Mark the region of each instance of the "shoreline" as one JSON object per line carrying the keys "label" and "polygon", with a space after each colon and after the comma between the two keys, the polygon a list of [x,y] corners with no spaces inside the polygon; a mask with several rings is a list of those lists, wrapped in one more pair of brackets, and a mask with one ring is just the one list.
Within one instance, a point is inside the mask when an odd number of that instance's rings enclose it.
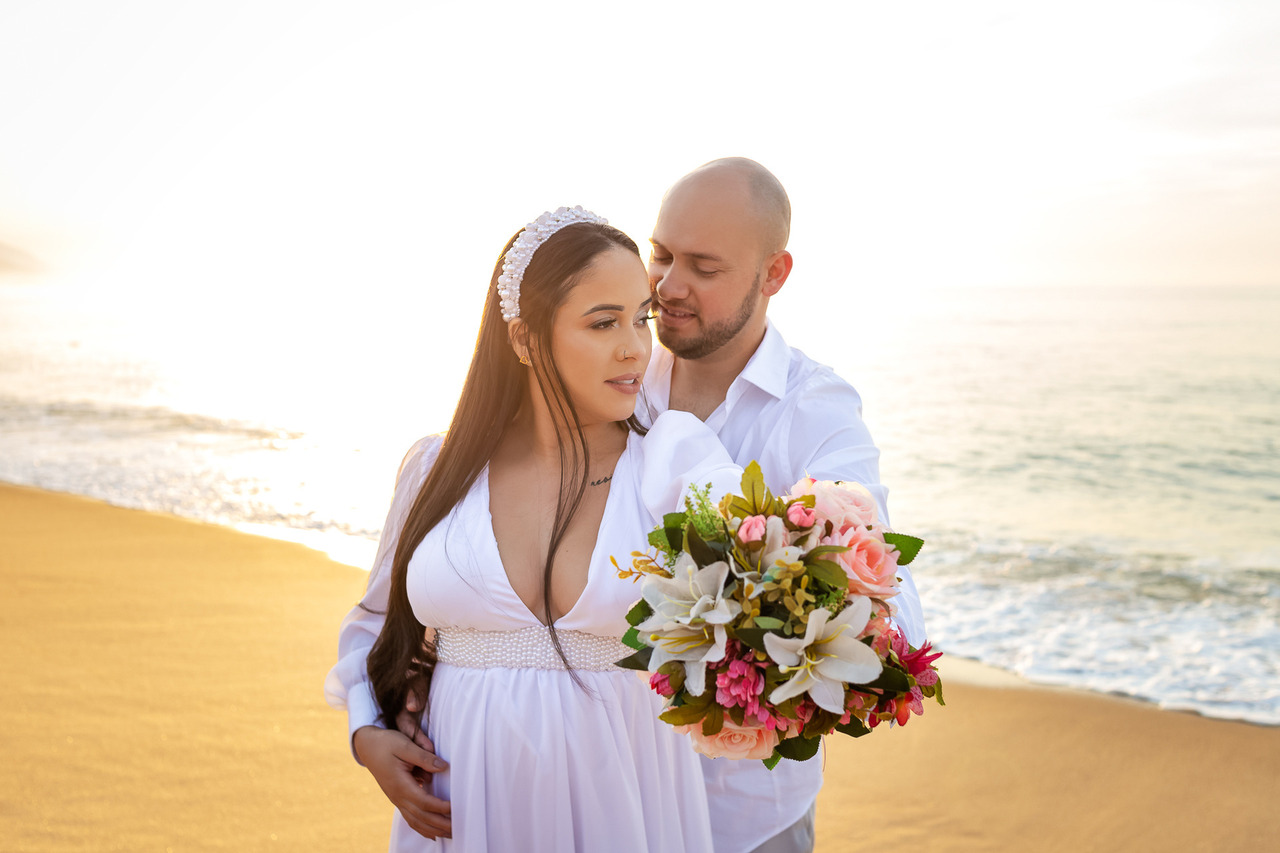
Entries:
{"label": "shoreline", "polygon": [[[338,623],[363,590],[366,574],[305,547],[208,524],[20,486],[0,485],[0,571],[14,603],[0,624],[7,651],[0,668],[9,701],[0,704],[0,739],[10,770],[0,781],[0,833],[14,849],[41,851],[116,849],[343,851],[385,849],[391,809],[370,777],[350,759],[344,716],[323,704],[322,681],[334,658]],[[858,739],[829,737],[817,826],[819,853],[840,853],[892,844],[924,844],[929,850],[1268,849],[1280,832],[1272,803],[1280,788],[1280,728],[1168,711],[1138,700],[1033,684],[980,664],[943,658],[946,707],[930,706],[905,726]]]}
{"label": "shoreline", "polygon": [[[247,522],[225,524],[173,513],[118,505],[100,498],[0,480],[0,487],[39,492],[99,503],[105,506],[217,527],[250,536],[277,542],[299,545],[336,564],[346,566],[366,576],[377,549],[377,542],[348,534]],[[1169,706],[1158,700],[1123,692],[1096,690],[1085,686],[1053,681],[1035,681],[1020,674],[974,658],[964,657],[941,649],[945,654],[941,660],[944,683],[962,682],[978,686],[1018,689],[1063,690],[1097,697],[1124,701],[1170,713],[1183,713],[1211,720],[1238,722],[1265,728],[1280,728],[1280,724],[1243,717],[1214,714],[1199,708]]]}

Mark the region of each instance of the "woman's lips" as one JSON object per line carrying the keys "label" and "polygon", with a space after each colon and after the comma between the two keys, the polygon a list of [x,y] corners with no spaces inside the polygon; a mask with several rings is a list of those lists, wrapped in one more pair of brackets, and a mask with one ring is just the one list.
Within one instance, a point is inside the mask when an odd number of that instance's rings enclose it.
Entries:
{"label": "woman's lips", "polygon": [[640,390],[642,378],[640,374],[627,374],[627,375],[616,377],[606,381],[610,386],[622,393],[633,395],[638,394]]}

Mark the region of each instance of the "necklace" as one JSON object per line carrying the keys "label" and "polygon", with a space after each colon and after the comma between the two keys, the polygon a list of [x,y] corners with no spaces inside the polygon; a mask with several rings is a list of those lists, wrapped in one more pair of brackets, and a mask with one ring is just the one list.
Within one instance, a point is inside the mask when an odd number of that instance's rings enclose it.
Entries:
{"label": "necklace", "polygon": [[596,486],[601,485],[607,483],[612,480],[613,474],[597,480],[589,482],[591,486]]}

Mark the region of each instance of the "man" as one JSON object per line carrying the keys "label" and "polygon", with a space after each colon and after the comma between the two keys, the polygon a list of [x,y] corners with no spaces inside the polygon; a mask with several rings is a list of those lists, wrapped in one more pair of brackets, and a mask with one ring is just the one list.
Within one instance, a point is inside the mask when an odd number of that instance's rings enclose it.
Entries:
{"label": "man", "polygon": [[[879,482],[878,451],[860,417],[861,401],[855,390],[828,369],[789,347],[766,317],[768,302],[784,286],[793,265],[787,248],[791,207],[781,183],[762,165],[741,157],[709,162],[678,181],[665,195],[653,234],[649,274],[654,293],[657,334],[665,349],[655,350],[644,384],[649,421],[668,408],[690,411],[714,429],[738,465],[757,460],[769,487],[781,492],[803,476],[861,482],[875,495],[884,519],[886,490]],[[814,804],[822,782],[821,757],[804,762],[784,760],[771,772],[760,761],[704,760],[716,853],[789,853],[813,850]],[[413,828],[427,837],[449,834],[448,804],[427,794],[412,775],[416,768],[429,773],[443,768],[431,744],[404,713],[399,732],[367,726],[353,733],[354,750]],[[898,620],[914,646],[923,643],[923,625],[914,584],[903,567]]]}
{"label": "man", "polygon": [[[788,346],[766,317],[768,301],[782,289],[793,267],[787,247],[791,209],[784,188],[765,167],[743,157],[709,162],[679,180],[665,195],[653,234],[649,274],[654,293],[657,336],[665,348],[655,350],[644,382],[650,419],[669,408],[691,411],[715,430],[738,465],[759,461],[767,485],[782,492],[803,476],[861,482],[875,495],[884,519],[886,490],[879,482],[878,452],[860,416],[861,402],[855,390],[829,370]],[[820,757],[805,762],[783,761],[771,772],[760,761],[704,760],[716,853],[776,853],[813,850],[814,803],[823,778]],[[923,622],[914,584],[904,567],[897,620],[914,646],[923,643]]]}

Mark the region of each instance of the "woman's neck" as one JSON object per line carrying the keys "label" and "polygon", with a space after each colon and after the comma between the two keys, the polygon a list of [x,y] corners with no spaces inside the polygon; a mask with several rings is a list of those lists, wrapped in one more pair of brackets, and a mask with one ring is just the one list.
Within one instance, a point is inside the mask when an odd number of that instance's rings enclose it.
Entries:
{"label": "woman's neck", "polygon": [[[579,438],[573,426],[556,422],[543,400],[526,398],[502,444],[518,452],[537,467],[558,470],[561,462],[561,447],[578,446]],[[586,446],[586,459],[589,476],[594,479],[609,475],[626,444],[628,431],[619,422],[605,422],[582,426],[582,440]]]}

